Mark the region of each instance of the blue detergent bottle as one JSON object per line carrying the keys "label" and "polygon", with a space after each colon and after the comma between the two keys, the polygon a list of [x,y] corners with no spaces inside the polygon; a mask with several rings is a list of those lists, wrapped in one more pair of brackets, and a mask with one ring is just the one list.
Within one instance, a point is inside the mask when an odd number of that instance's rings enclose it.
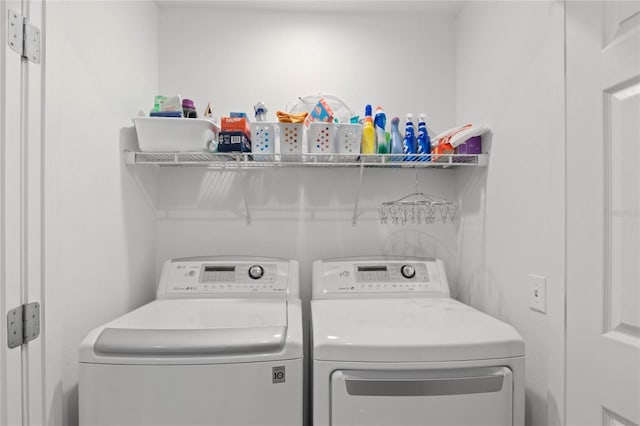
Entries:
{"label": "blue detergent bottle", "polygon": [[[403,154],[403,138],[399,131],[399,117],[394,117],[391,121],[391,133],[390,152],[393,154]],[[402,156],[392,156],[391,159],[393,161],[402,161]]]}
{"label": "blue detergent bottle", "polygon": [[405,155],[404,161],[415,161],[416,157],[410,154],[416,154],[416,142],[414,126],[413,121],[413,114],[409,113],[407,114],[406,123],[405,134],[403,142],[403,152]]}
{"label": "blue detergent bottle", "polygon": [[[420,114],[419,117],[418,131],[417,144],[417,154],[431,154],[431,141],[428,132],[426,124],[426,118],[425,114]],[[419,161],[431,161],[431,155],[422,157],[418,157]]]}

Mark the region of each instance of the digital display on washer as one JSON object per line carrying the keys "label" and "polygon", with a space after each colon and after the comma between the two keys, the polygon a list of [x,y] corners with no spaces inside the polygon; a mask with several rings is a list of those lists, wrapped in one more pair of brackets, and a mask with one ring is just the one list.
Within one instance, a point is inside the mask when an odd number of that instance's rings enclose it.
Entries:
{"label": "digital display on washer", "polygon": [[235,266],[205,266],[205,272],[231,272],[235,271]]}
{"label": "digital display on washer", "polygon": [[230,282],[235,281],[236,276],[235,271],[236,270],[235,266],[209,265],[205,265],[202,272],[201,282]]}
{"label": "digital display on washer", "polygon": [[387,267],[385,266],[358,266],[357,268],[359,272],[374,272],[387,271]]}

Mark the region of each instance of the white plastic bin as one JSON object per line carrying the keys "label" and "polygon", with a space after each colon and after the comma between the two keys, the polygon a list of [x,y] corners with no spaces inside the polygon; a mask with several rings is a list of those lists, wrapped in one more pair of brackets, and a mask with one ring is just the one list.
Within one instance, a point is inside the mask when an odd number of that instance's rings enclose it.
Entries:
{"label": "white plastic bin", "polygon": [[198,119],[155,117],[137,117],[133,119],[137,135],[139,148],[144,152],[195,152],[208,151],[209,144],[216,141],[219,128],[215,123],[207,119]]}
{"label": "white plastic bin", "polygon": [[[360,153],[361,148],[362,130],[362,125],[359,124],[340,123],[336,125],[336,152],[344,155],[337,156],[338,161],[355,161]],[[353,155],[345,155],[343,154],[355,154]]]}
{"label": "white plastic bin", "polygon": [[308,151],[312,154],[327,154],[336,152],[335,139],[335,133],[336,127],[334,123],[318,122],[313,122],[309,124],[307,143],[308,141]]}
{"label": "white plastic bin", "polygon": [[282,154],[282,161],[300,161],[303,150],[303,123],[279,123],[279,138],[280,152]]}
{"label": "white plastic bin", "polygon": [[276,151],[277,131],[278,126],[274,123],[258,122],[254,122],[250,124],[251,128],[251,142],[253,158],[256,160],[268,160],[273,159]]}

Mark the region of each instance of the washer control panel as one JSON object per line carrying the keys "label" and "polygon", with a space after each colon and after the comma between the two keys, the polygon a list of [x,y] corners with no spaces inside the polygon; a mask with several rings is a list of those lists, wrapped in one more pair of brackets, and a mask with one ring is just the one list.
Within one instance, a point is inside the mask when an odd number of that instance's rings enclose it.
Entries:
{"label": "washer control panel", "polygon": [[385,264],[370,265],[366,264],[362,265],[354,264],[355,278],[356,283],[393,283],[412,284],[413,286],[425,284],[429,282],[429,276],[426,265],[417,263],[389,263]]}
{"label": "washer control panel", "polygon": [[314,276],[313,289],[314,297],[348,295],[352,294],[354,297],[381,294],[387,294],[396,295],[400,297],[414,293],[427,293],[434,295],[448,297],[449,293],[448,285],[442,262],[432,259],[424,259],[408,258],[410,259],[376,260],[340,260],[318,261],[314,264]]}
{"label": "washer control panel", "polygon": [[170,263],[166,283],[166,293],[171,294],[239,294],[261,294],[286,293],[288,289],[287,270],[287,263],[281,264],[274,262],[255,262],[177,261]]}

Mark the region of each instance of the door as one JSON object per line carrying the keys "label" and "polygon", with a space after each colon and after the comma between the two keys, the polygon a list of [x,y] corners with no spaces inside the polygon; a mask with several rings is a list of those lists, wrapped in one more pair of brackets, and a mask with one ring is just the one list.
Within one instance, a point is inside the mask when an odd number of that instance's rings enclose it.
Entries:
{"label": "door", "polygon": [[640,1],[615,2],[611,1],[581,2],[567,1],[566,5],[567,103],[567,374],[566,425],[640,425],[640,131]]}
{"label": "door", "polygon": [[484,367],[455,370],[389,371],[337,370],[331,374],[331,425],[340,426],[413,426],[423,425],[458,426],[514,426],[513,409],[513,374],[508,367]]}
{"label": "door", "polygon": [[27,345],[9,348],[7,324],[14,318],[9,314],[12,309],[28,302],[40,302],[42,261],[41,249],[42,227],[42,106],[41,91],[43,74],[41,65],[31,63],[12,49],[11,43],[20,44],[13,36],[15,27],[21,32],[23,15],[37,28],[42,28],[43,2],[33,2],[8,0],[0,2],[0,95],[0,336],[0,426],[43,424],[42,407],[42,376],[43,350],[40,337]]}

